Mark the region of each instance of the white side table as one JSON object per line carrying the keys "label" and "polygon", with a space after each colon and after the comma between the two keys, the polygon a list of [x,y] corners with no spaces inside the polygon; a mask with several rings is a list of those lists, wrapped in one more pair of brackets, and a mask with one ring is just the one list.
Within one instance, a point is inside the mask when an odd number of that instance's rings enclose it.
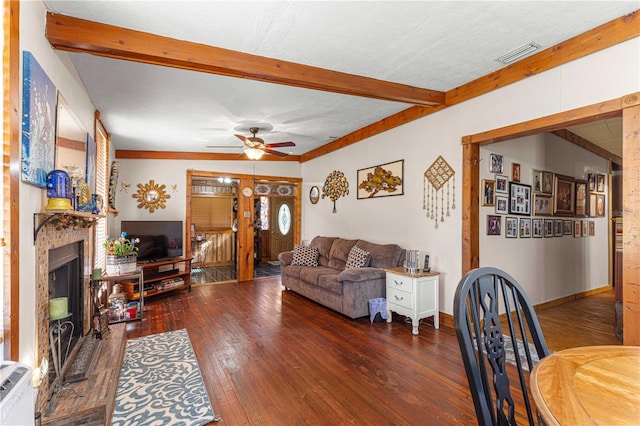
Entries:
{"label": "white side table", "polygon": [[387,323],[392,321],[392,311],[411,318],[413,327],[412,334],[418,336],[418,328],[420,320],[430,316],[434,316],[434,328],[439,329],[439,272],[420,272],[411,274],[402,267],[397,268],[385,269],[386,275],[386,301],[388,313]]}

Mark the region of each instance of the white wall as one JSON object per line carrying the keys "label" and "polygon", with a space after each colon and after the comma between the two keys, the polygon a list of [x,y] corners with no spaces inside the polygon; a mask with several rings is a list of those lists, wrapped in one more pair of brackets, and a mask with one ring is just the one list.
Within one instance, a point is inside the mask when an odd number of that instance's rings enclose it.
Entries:
{"label": "white wall", "polygon": [[[608,285],[609,257],[608,218],[574,218],[578,220],[594,220],[596,233],[594,237],[576,238],[568,236],[549,238],[505,238],[506,217],[526,217],[511,215],[502,215],[502,231],[500,236],[486,236],[486,215],[495,215],[495,207],[480,207],[480,249],[482,266],[495,266],[508,272],[525,287],[530,298],[537,304]],[[532,185],[531,169],[543,170],[586,180],[589,173],[608,174],[608,161],[552,134],[542,134],[484,146],[480,149],[481,157],[480,179],[494,179],[495,175],[490,172],[488,162],[491,153],[503,155],[503,174],[511,180],[511,164],[516,163],[521,164],[520,183]],[[531,218],[551,218],[539,216],[525,216]],[[567,217],[561,219],[574,219]]]}
{"label": "white wall", "polygon": [[[269,161],[207,161],[169,160],[146,160],[116,159],[119,163],[119,171],[118,188],[116,194],[116,206],[119,213],[117,217],[110,217],[109,224],[109,235],[116,236],[120,233],[120,220],[186,220],[186,182],[187,170],[266,176],[300,177],[300,164],[296,162]],[[170,197],[166,202],[166,209],[155,209],[153,213],[144,208],[139,209],[137,199],[132,196],[138,192],[138,184],[148,184],[151,179],[156,184],[166,186],[165,191]],[[122,187],[123,182],[130,184],[129,190],[125,193]],[[173,185],[177,185],[174,193]]]}
{"label": "white wall", "polygon": [[[444,110],[303,164],[303,185],[306,190],[315,184],[321,188],[326,176],[334,169],[345,173],[352,189],[350,195],[337,201],[337,213],[332,215],[330,203],[326,198],[314,206],[307,202],[303,205],[303,239],[311,239],[316,235],[334,235],[352,238],[362,238],[377,242],[394,242],[408,249],[417,249],[432,256],[432,270],[441,271],[440,310],[451,315],[455,289],[461,277],[461,213],[460,208],[462,160],[461,140],[463,136],[477,133],[620,97],[640,90],[640,39],[636,38],[613,47]],[[441,154],[456,172],[455,209],[435,230],[433,222],[427,219],[422,208],[422,174]],[[405,159],[405,195],[367,200],[356,200],[356,173],[359,168]],[[550,280],[541,289],[537,280],[531,278],[529,265],[536,265],[540,260],[534,252],[522,266],[520,253],[496,248],[497,253],[491,254],[481,249],[480,264],[484,266],[498,258],[508,271],[530,292],[534,303],[540,303],[575,291],[579,286],[575,283],[564,290],[563,283]],[[581,279],[588,280],[587,288],[604,285],[608,282],[589,265]],[[566,154],[560,153],[556,161],[546,160],[546,170],[564,170],[563,160]],[[577,176],[584,175],[585,171],[574,168],[566,174]],[[549,271],[557,271],[562,265],[550,266]],[[597,230],[604,230],[605,225],[599,220]],[[598,248],[598,252],[590,255],[592,259],[605,248]],[[584,249],[592,250],[595,243]]]}
{"label": "white wall", "polygon": [[[53,50],[44,36],[45,20],[45,9],[42,3],[38,1],[20,2],[20,52],[27,50],[31,52],[75,113],[87,131],[93,135],[94,108],[66,53]],[[35,257],[35,247],[33,241],[33,213],[42,211],[43,207],[42,203],[46,196],[45,190],[30,184],[20,183],[20,194],[20,310],[19,320],[20,332],[20,362],[33,366],[35,362],[34,357],[35,335],[35,295],[36,265],[41,265]],[[22,86],[19,94],[22,98]],[[22,53],[19,58],[22,62]],[[20,68],[22,74],[22,63]]]}

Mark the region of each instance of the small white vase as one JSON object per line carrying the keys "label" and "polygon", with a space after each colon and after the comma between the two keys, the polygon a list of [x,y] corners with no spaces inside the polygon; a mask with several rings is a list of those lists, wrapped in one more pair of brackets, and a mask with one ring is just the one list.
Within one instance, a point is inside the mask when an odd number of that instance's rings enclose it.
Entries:
{"label": "small white vase", "polygon": [[137,264],[137,253],[126,255],[111,255],[109,253],[106,257],[106,271],[107,275],[122,275],[131,273],[135,272]]}

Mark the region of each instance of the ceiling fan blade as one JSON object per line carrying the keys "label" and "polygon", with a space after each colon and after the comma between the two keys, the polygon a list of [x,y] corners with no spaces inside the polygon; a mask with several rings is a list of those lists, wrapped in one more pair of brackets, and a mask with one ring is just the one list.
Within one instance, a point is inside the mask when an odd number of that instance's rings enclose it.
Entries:
{"label": "ceiling fan blade", "polygon": [[269,149],[270,148],[264,148],[264,151],[269,154],[281,157],[285,157],[289,155],[290,154],[286,153]]}
{"label": "ceiling fan blade", "polygon": [[235,135],[235,136],[242,140],[245,145],[251,148],[255,147],[255,145],[253,141],[252,141],[248,138],[242,135],[236,134]]}
{"label": "ceiling fan blade", "polygon": [[292,147],[296,146],[294,142],[288,141],[286,142],[284,142],[270,143],[264,145],[268,148],[277,147]]}

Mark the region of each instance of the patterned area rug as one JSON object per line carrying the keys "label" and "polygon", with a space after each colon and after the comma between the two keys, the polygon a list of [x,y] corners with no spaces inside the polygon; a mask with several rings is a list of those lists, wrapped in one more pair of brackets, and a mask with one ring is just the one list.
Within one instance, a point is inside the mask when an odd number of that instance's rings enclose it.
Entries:
{"label": "patterned area rug", "polygon": [[[505,356],[505,361],[511,364],[516,365],[516,353],[514,349],[512,341],[509,335],[503,335],[504,342]],[[523,370],[528,371],[528,366],[526,360],[526,356],[525,349],[521,340],[517,340],[517,345],[520,356],[522,363]],[[539,362],[539,358],[536,351],[535,347],[532,343],[528,343],[532,360],[534,366]],[[487,353],[486,351],[483,347],[483,352]],[[474,347],[476,346],[475,339],[474,342]]]}
{"label": "patterned area rug", "polygon": [[[506,356],[506,361],[516,366],[516,355],[515,351],[513,347],[513,343],[510,337],[506,335],[503,335],[504,340]],[[517,345],[519,354],[522,361],[522,366],[523,370],[528,371],[528,366],[526,360],[526,355],[524,346],[521,340],[517,340]],[[539,361],[539,358],[535,347],[532,343],[528,343],[531,356],[534,367]]]}
{"label": "patterned area rug", "polygon": [[182,329],[128,340],[115,403],[112,425],[132,426],[137,425],[202,425],[212,421],[218,421],[219,417],[213,411],[191,343],[186,329]]}

